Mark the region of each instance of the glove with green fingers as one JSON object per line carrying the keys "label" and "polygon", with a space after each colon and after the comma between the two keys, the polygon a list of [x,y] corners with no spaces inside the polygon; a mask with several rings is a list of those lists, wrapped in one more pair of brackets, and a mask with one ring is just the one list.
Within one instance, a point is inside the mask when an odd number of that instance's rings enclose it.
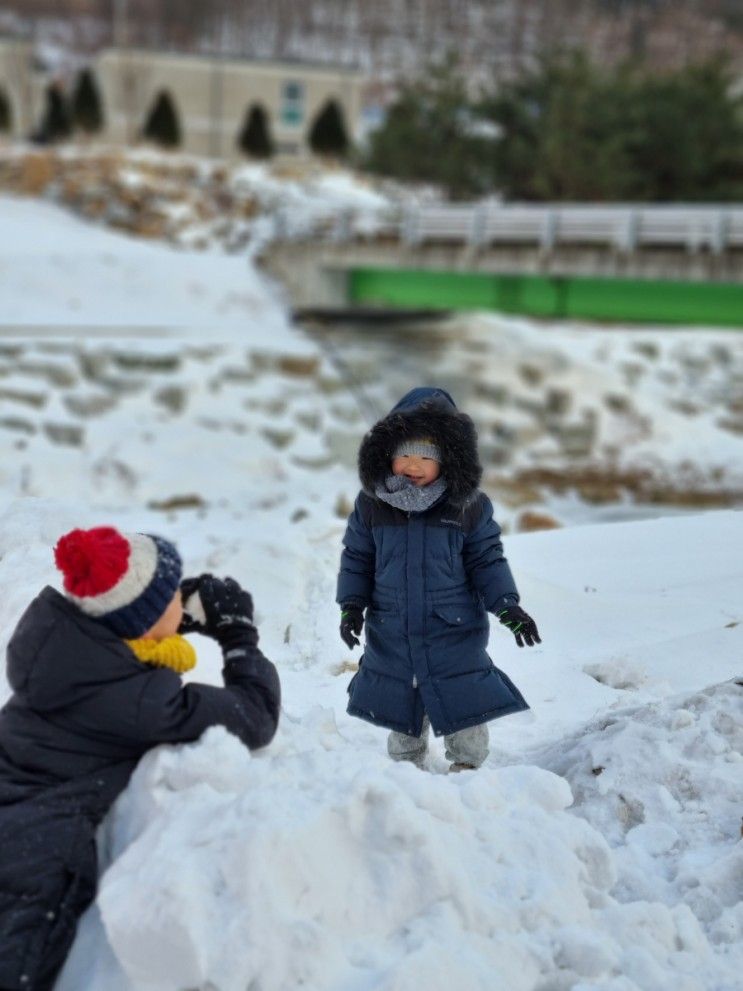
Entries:
{"label": "glove with green fingers", "polygon": [[510,605],[496,614],[500,623],[508,628],[514,635],[518,646],[532,646],[541,641],[536,624],[532,618],[518,605]]}
{"label": "glove with green fingers", "polygon": [[346,645],[350,649],[360,644],[358,637],[362,630],[364,621],[362,608],[352,604],[342,606],[340,629],[340,635]]}

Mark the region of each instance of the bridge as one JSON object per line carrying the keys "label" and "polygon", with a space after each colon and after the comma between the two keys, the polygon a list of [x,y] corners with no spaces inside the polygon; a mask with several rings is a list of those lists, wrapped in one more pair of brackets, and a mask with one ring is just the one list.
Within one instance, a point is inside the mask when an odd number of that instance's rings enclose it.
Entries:
{"label": "bridge", "polygon": [[408,207],[372,222],[345,214],[325,234],[310,241],[274,244],[263,254],[264,267],[284,285],[296,310],[332,311],[360,305],[385,308],[490,309],[541,316],[671,323],[698,323],[743,327],[743,206],[717,205],[485,205],[442,204]]}

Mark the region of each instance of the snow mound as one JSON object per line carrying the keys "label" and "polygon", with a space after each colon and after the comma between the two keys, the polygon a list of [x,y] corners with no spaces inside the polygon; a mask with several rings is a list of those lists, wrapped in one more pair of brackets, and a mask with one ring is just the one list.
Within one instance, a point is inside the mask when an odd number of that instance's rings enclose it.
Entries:
{"label": "snow mound", "polygon": [[[740,969],[743,943],[743,843],[741,839],[741,781],[743,767],[743,681],[733,680],[690,695],[683,695],[605,715],[574,738],[544,752],[537,761],[568,779],[575,796],[575,811],[603,834],[614,850],[618,879],[613,895],[622,902],[658,901],[687,910],[695,917],[721,961],[737,956]],[[705,987],[727,987],[723,982]]]}
{"label": "snow mound", "polygon": [[673,974],[674,986],[693,991],[715,967],[711,947],[690,907],[642,899],[626,905],[609,894],[617,879],[613,853],[597,829],[568,810],[573,798],[565,779],[536,766],[514,766],[452,776],[425,773],[366,754],[364,761],[338,733],[332,711],[315,708],[302,720],[286,722],[273,749],[254,758],[223,730],[212,730],[196,745],[155,750],[144,759],[110,819],[108,841],[114,861],[102,879],[98,902],[110,946],[132,987],[147,989],[214,987],[224,991],[277,991],[302,986],[333,991],[364,987],[406,991],[421,987],[517,991],[598,987],[665,991]]}

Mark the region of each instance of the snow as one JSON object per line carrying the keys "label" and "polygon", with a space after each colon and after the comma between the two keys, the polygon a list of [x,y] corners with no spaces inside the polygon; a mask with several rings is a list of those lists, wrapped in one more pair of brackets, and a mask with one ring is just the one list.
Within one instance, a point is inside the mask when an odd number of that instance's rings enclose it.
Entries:
{"label": "snow", "polygon": [[[108,868],[59,988],[173,989],[195,987],[283,989],[297,986],[411,988],[423,981],[442,989],[459,980],[474,988],[655,988],[734,989],[741,960],[740,778],[743,746],[741,731],[739,559],[743,514],[731,512],[513,536],[507,545],[528,605],[539,619],[545,643],[534,651],[519,651],[497,626],[493,631],[493,654],[523,688],[534,709],[527,717],[492,724],[492,757],[477,774],[448,776],[440,744],[433,744],[427,773],[386,760],[383,733],[344,714],[345,680],[327,669],[330,658],[340,659],[329,561],[337,552],[337,531],[326,535],[305,597],[287,593],[287,576],[270,558],[284,555],[285,522],[270,510],[240,524],[241,538],[218,568],[240,576],[268,562],[272,573],[255,575],[266,651],[279,663],[285,690],[285,713],[275,744],[253,757],[221,729],[212,731],[194,746],[158,748],[146,757],[108,822],[103,840]],[[57,533],[81,518],[73,505],[27,499],[15,501],[0,522],[4,630],[42,581],[52,578],[49,548]],[[204,567],[228,524],[215,513],[193,537],[186,556],[193,569]],[[584,670],[586,658],[605,656],[608,666],[641,665],[646,680],[613,688]],[[299,625],[302,649],[283,643],[282,628]],[[118,525],[151,525],[140,513],[117,512]],[[208,680],[218,680],[214,648],[206,652]],[[174,537],[184,524],[159,528]],[[587,572],[598,591],[584,590]]]}
{"label": "snow", "polygon": [[[74,221],[49,205],[0,199],[0,390],[4,390],[0,420],[0,649],[29,601],[45,583],[58,584],[50,547],[72,526],[112,523],[126,530],[160,533],[178,543],[190,572],[211,570],[241,579],[254,595],[263,648],[280,669],[284,698],[280,729],[271,747],[252,755],[220,728],[188,747],[159,747],[146,756],[100,832],[102,875],[98,900],[86,915],[56,991],[288,991],[300,986],[325,991],[451,991],[737,991],[743,966],[743,845],[741,841],[743,512],[733,510],[587,525],[505,538],[525,606],[539,623],[543,645],[525,651],[494,621],[490,653],[528,697],[530,712],[491,723],[491,755],[480,772],[449,775],[441,741],[433,740],[425,771],[388,761],[383,731],[345,715],[346,686],[356,660],[338,639],[334,586],[346,504],[357,488],[353,466],[332,451],[359,441],[366,421],[325,352],[290,325],[281,301],[244,259],[191,253],[138,242]],[[654,428],[641,439],[647,456],[681,458],[690,451],[740,468],[739,437],[712,429],[696,437],[664,414],[674,386],[655,372],[688,369],[688,357],[709,357],[707,372],[692,383],[708,410],[727,389],[732,362],[714,364],[714,346],[738,347],[733,335],[537,328],[525,321],[476,316],[469,331],[488,346],[449,366],[462,383],[473,354],[490,380],[515,390],[518,364],[526,359],[569,381],[586,399],[612,388],[638,342],[659,347],[634,396]],[[200,663],[188,677],[219,684],[220,657],[214,643],[194,636]],[[248,291],[252,300],[219,309],[227,296]],[[209,288],[196,296],[189,287],[198,276]],[[0,676],[0,703],[9,692]]]}
{"label": "snow", "polygon": [[133,330],[160,334],[190,332],[210,340],[226,335],[301,349],[301,340],[291,328],[277,294],[265,284],[243,258],[163,248],[84,223],[53,206],[0,195],[0,270],[2,277],[0,324],[5,330],[72,327],[130,334]]}

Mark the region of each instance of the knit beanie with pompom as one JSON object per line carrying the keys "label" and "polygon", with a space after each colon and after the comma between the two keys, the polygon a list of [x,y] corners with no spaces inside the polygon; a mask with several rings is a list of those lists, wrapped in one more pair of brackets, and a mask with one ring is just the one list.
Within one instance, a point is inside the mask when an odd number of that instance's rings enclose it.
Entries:
{"label": "knit beanie with pompom", "polygon": [[139,638],[153,626],[166,610],[179,587],[182,573],[181,558],[174,546],[160,537],[137,533],[122,533],[108,525],[87,530],[75,529],[60,538],[55,548],[55,562],[64,577],[65,596],[87,615],[100,621],[122,638]]}

